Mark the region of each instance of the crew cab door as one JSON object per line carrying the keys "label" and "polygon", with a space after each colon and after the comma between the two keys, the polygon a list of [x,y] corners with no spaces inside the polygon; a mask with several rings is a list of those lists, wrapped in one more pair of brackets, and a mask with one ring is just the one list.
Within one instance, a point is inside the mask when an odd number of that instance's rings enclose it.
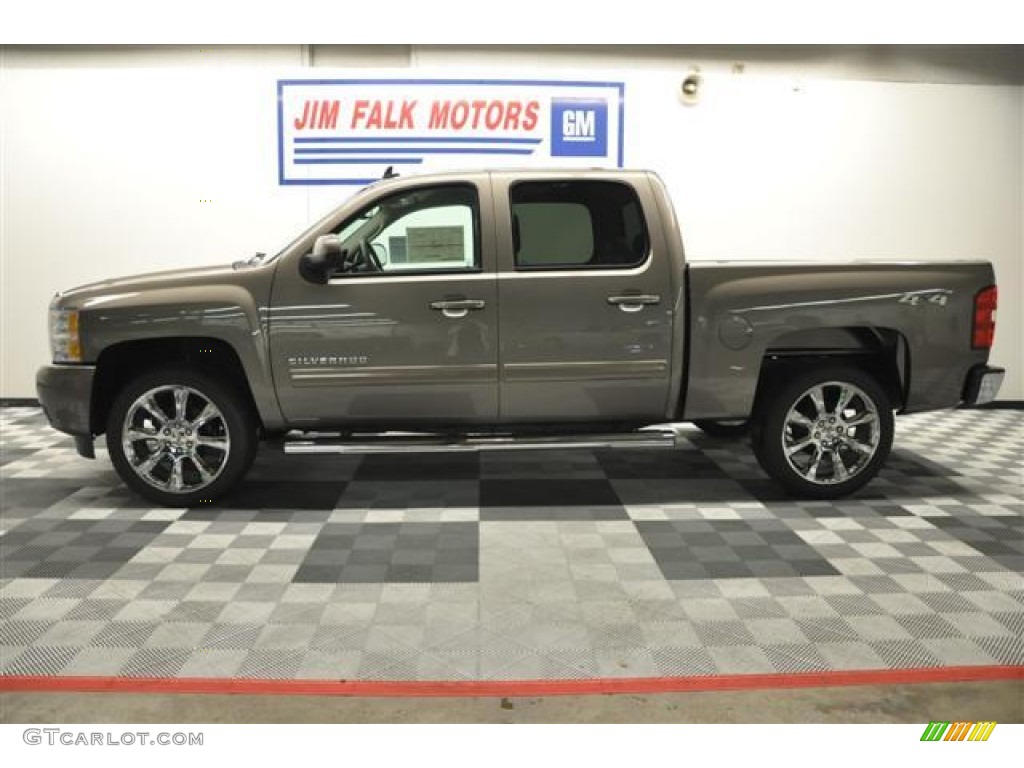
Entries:
{"label": "crew cab door", "polygon": [[273,373],[280,404],[287,421],[296,426],[336,425],[375,428],[424,426],[495,421],[497,417],[497,302],[491,198],[486,175],[473,182],[409,186],[382,194],[356,211],[324,227],[339,237],[348,255],[342,270],[334,272],[325,285],[311,282],[299,274],[299,258],[288,258],[276,274],[270,310],[269,331]]}
{"label": "crew cab door", "polygon": [[642,174],[605,175],[584,173],[569,177],[546,173],[525,176],[493,174],[499,253],[501,417],[505,422],[568,421],[657,421],[665,418],[670,376],[674,283],[670,275],[671,263],[663,244],[649,182]]}

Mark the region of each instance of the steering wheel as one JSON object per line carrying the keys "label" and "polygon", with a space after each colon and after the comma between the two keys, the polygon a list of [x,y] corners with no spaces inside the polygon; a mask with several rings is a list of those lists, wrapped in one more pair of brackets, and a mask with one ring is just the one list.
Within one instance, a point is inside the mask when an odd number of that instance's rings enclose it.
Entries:
{"label": "steering wheel", "polygon": [[382,268],[368,241],[362,240],[353,248],[347,252],[344,258],[341,269],[342,273],[358,273],[381,272]]}

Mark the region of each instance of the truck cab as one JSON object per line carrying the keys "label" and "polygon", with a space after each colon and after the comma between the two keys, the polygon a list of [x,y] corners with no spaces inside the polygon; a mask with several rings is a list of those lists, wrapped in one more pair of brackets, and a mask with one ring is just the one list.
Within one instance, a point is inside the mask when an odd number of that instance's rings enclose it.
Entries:
{"label": "truck cab", "polygon": [[642,173],[534,173],[529,176],[508,172],[393,182],[340,212],[282,257],[271,295],[269,345],[274,383],[283,416],[290,424],[425,428],[548,422],[650,422],[671,416],[669,394],[682,262],[667,240],[651,177]]}

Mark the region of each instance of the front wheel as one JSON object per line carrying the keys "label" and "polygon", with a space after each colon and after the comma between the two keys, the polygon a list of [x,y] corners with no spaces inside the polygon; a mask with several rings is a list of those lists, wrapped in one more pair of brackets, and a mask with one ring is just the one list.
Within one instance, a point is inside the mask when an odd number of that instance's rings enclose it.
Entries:
{"label": "front wheel", "polygon": [[254,458],[258,442],[255,420],[241,398],[230,388],[208,375],[185,369],[167,368],[143,374],[128,384],[115,399],[108,418],[106,440],[111,461],[122,480],[142,496],[164,506],[183,507],[212,501],[226,493],[243,478]]}
{"label": "front wheel", "polygon": [[894,422],[891,402],[883,389],[870,375],[852,367],[836,367],[799,374],[771,396],[761,414],[753,440],[753,446],[759,462],[768,474],[795,495],[823,499],[839,498],[861,488],[877,474],[889,454],[894,434]]}

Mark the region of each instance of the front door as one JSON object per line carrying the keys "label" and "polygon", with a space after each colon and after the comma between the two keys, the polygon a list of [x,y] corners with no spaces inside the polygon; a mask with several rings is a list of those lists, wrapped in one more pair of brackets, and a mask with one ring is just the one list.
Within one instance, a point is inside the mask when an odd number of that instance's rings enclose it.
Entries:
{"label": "front door", "polygon": [[412,187],[382,196],[331,228],[348,254],[343,264],[324,285],[313,283],[300,276],[297,259],[281,265],[275,280],[270,312],[270,346],[275,383],[282,410],[290,423],[309,426],[330,425],[409,428],[496,421],[497,415],[497,300],[492,238],[482,233],[494,232],[482,219],[481,211],[490,212],[489,190],[483,182]]}
{"label": "front door", "polygon": [[570,421],[574,422],[657,421],[665,419],[670,372],[673,302],[670,260],[660,237],[652,238],[662,249],[654,259],[651,231],[643,213],[654,207],[648,180],[641,174],[611,178],[589,173],[566,179],[550,174],[519,180],[494,174],[495,211],[501,248],[499,290],[501,341],[501,416],[505,422]]}

